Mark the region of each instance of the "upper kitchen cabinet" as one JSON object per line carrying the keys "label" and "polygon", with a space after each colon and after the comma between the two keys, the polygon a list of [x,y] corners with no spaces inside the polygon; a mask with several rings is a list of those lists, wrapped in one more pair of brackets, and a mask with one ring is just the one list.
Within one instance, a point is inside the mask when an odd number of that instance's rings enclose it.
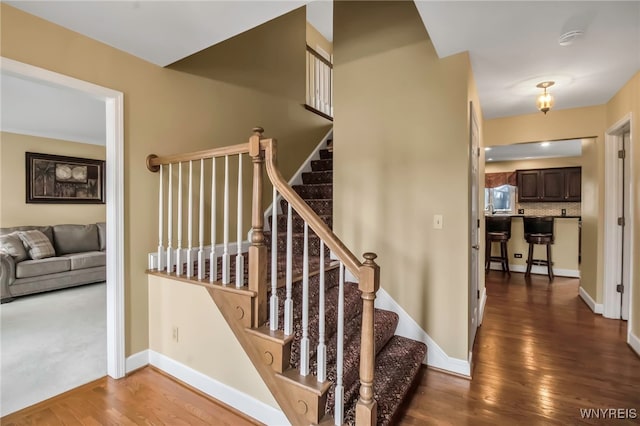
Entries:
{"label": "upper kitchen cabinet", "polygon": [[521,170],[517,170],[518,202],[577,202],[581,201],[581,167],[571,167],[569,168],[555,168],[543,169]]}

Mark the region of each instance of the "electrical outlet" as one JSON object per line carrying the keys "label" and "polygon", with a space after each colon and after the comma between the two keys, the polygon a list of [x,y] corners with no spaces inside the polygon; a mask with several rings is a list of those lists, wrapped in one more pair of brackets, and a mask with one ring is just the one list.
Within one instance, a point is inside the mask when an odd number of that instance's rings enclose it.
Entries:
{"label": "electrical outlet", "polygon": [[566,209],[561,209],[561,214],[562,216],[566,216]]}
{"label": "electrical outlet", "polygon": [[172,340],[177,343],[179,342],[179,328],[176,326],[175,325],[172,329]]}
{"label": "electrical outlet", "polygon": [[514,253],[514,258],[522,258],[522,254],[520,253]]}
{"label": "electrical outlet", "polygon": [[433,216],[433,228],[436,229],[442,229],[443,227],[443,216],[438,214]]}

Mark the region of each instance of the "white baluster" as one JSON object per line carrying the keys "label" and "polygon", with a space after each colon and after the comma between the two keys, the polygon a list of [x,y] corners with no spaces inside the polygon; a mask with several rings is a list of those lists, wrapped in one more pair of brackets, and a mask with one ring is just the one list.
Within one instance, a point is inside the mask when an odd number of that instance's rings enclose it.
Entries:
{"label": "white baluster", "polygon": [[222,284],[229,284],[230,280],[230,256],[228,248],[229,244],[229,157],[225,155],[225,172],[224,195],[224,218],[223,241],[222,270]]}
{"label": "white baluster", "polygon": [[216,158],[212,157],[212,174],[211,183],[212,187],[211,192],[211,240],[210,244],[211,248],[210,253],[210,262],[209,266],[210,280],[211,283],[217,281],[217,273],[218,269],[216,252],[217,224],[216,216],[217,214],[217,204],[216,197],[217,199],[216,180]]}
{"label": "white baluster", "polygon": [[277,199],[277,191],[274,184],[273,189],[271,236],[271,286],[270,309],[270,330],[274,331],[278,329],[279,326],[278,321],[279,317],[278,312],[278,307],[277,284],[278,279],[277,275],[277,207],[276,203]]}
{"label": "white baluster", "polygon": [[205,202],[204,197],[204,159],[200,159],[200,170],[199,213],[199,238],[198,265],[198,280],[202,280],[204,277],[205,266],[204,245],[204,206]]}
{"label": "white baluster", "polygon": [[179,163],[178,184],[178,227],[177,231],[178,237],[176,253],[176,275],[178,276],[182,275],[183,256],[182,249],[182,230],[183,226],[182,221],[182,162]]}
{"label": "white baluster", "polygon": [[188,195],[188,218],[187,222],[188,226],[188,233],[187,237],[188,241],[187,260],[187,267],[186,274],[189,279],[193,276],[193,269],[194,261],[193,256],[194,252],[193,247],[193,182],[193,162],[191,159],[189,162],[189,172]]}
{"label": "white baluster", "polygon": [[158,241],[157,258],[157,262],[156,269],[159,271],[163,270],[164,266],[164,260],[163,233],[164,219],[163,215],[164,211],[163,201],[163,167],[164,166],[160,165],[159,184],[159,192],[158,215]]}
{"label": "white baluster", "polygon": [[285,303],[284,332],[287,336],[293,334],[293,311],[292,288],[292,207],[290,203],[288,203],[287,226],[287,236],[286,259],[286,298]]}
{"label": "white baluster", "polygon": [[243,212],[243,205],[242,168],[242,154],[238,154],[238,173],[237,206],[237,244],[236,267],[236,287],[239,288],[244,285],[244,257],[242,254],[242,234]]}
{"label": "white baluster", "polygon": [[168,209],[167,213],[168,219],[168,241],[166,256],[166,270],[168,274],[172,272],[173,266],[173,251],[172,247],[173,225],[173,185],[172,181],[173,179],[172,174],[173,165],[171,162],[169,165],[168,190]]}
{"label": "white baluster", "polygon": [[308,335],[309,309],[309,281],[308,248],[308,226],[305,220],[304,227],[304,239],[303,262],[303,284],[302,307],[302,338],[300,344],[300,375],[305,376],[309,374],[309,339]]}
{"label": "white baluster", "polygon": [[343,374],[343,363],[344,327],[344,265],[340,261],[339,272],[338,314],[337,331],[336,330],[337,342],[336,369],[335,404],[334,415],[335,425],[342,425],[344,421],[344,397]]}
{"label": "white baluster", "polygon": [[320,253],[319,257],[320,261],[319,284],[319,337],[317,349],[317,378],[318,382],[324,382],[326,379],[326,355],[325,332],[325,274],[324,251],[324,244],[322,240],[320,240]]}

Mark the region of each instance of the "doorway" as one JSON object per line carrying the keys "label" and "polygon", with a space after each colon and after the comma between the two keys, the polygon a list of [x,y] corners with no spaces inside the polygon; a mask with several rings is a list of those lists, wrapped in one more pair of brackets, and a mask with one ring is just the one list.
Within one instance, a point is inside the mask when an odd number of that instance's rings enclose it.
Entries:
{"label": "doorway", "polygon": [[107,234],[107,290],[107,374],[114,378],[124,377],[125,373],[124,296],[124,164],[123,93],[41,68],[2,57],[0,61],[0,70],[6,74],[56,87],[68,88],[105,102],[106,128],[106,213],[108,225]]}
{"label": "doorway", "polygon": [[635,218],[633,216],[632,165],[631,158],[633,147],[631,136],[631,116],[628,114],[607,130],[605,137],[605,188],[615,188],[609,191],[605,191],[605,249],[603,307],[603,316],[614,319],[629,320],[632,313],[629,308],[629,302],[631,298],[633,276],[632,275],[631,261],[634,257],[634,250],[632,237]]}

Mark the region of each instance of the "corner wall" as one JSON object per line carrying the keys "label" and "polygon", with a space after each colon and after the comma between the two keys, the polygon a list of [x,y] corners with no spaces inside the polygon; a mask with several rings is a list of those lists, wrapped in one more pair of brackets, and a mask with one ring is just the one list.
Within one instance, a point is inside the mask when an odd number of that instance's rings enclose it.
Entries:
{"label": "corner wall", "polygon": [[106,204],[58,204],[26,203],[26,183],[25,152],[32,152],[105,160],[106,151],[104,146],[66,141],[12,133],[2,132],[0,136],[0,192],[2,201],[0,205],[0,227],[9,227],[27,225],[86,224],[106,221]]}
{"label": "corner wall", "polygon": [[[366,251],[376,252],[381,270],[381,285],[442,348],[451,357],[468,360],[468,322],[469,276],[468,271],[469,189],[468,156],[469,136],[468,83],[470,64],[467,53],[438,59],[413,2],[364,2],[335,2],[334,7],[334,94],[334,231],[359,258]],[[433,214],[443,214],[443,229],[433,229]]]}

